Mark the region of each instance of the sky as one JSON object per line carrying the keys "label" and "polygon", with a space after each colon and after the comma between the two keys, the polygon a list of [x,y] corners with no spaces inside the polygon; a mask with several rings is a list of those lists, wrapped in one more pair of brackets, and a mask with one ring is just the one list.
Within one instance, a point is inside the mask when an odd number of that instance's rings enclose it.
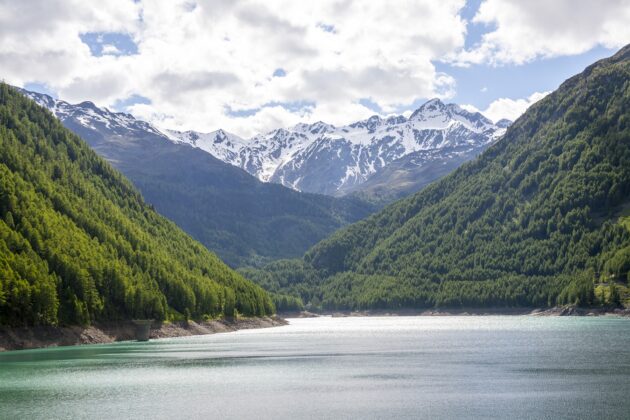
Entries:
{"label": "sky", "polygon": [[480,112],[495,121],[502,118],[515,119],[528,107],[593,62],[610,55],[630,41],[630,0],[393,0],[389,1],[333,0],[304,1],[286,0],[110,0],[104,3],[79,0],[0,0],[0,77],[7,83],[45,93],[72,103],[88,100],[116,111],[126,112],[164,128],[207,132],[221,128],[245,137],[304,122],[325,121],[339,126],[375,115],[408,114],[434,96]]}

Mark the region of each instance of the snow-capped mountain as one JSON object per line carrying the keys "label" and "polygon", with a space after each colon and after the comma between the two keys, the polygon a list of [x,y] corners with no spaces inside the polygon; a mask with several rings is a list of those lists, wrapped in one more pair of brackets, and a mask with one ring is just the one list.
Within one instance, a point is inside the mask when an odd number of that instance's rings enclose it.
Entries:
{"label": "snow-capped mountain", "polygon": [[52,98],[51,96],[22,89],[19,89],[23,94],[32,99],[40,105],[48,109],[61,121],[74,120],[86,128],[95,129],[106,129],[114,134],[122,135],[135,134],[151,134],[166,137],[162,132],[149,123],[135,119],[131,114],[110,111],[106,108],[97,107],[94,103],[87,101],[76,104],[71,104],[65,101]]}
{"label": "snow-capped mountain", "polygon": [[[136,119],[130,114],[113,112],[96,106],[91,102],[83,102],[75,105],[46,95],[23,90],[24,94],[50,110],[62,121],[73,126],[85,136],[93,135],[94,131],[105,130],[121,139],[154,136],[174,143],[189,145],[204,151],[222,161],[243,169],[264,182],[278,183],[299,191],[341,196],[350,193],[361,192],[364,184],[366,190],[372,190],[374,184],[382,187],[389,182],[394,189],[401,178],[407,180],[399,192],[410,193],[445,174],[445,168],[454,168],[476,156],[504,133],[511,121],[501,120],[495,124],[480,113],[471,113],[454,104],[445,104],[438,99],[433,99],[425,103],[407,118],[401,115],[386,117],[375,116],[347,125],[338,127],[322,122],[310,124],[301,123],[288,129],[281,128],[249,139],[244,139],[223,130],[206,133],[187,131],[161,130],[150,124]],[[422,174],[422,179],[416,179],[418,174]]]}
{"label": "snow-capped mountain", "polygon": [[[401,115],[384,118],[376,116],[344,126],[337,127],[321,122],[310,124],[299,124],[289,129],[280,129],[245,140],[221,130],[209,133],[166,131],[167,135],[175,142],[183,142],[202,149],[220,159],[245,170],[265,182],[275,182],[302,191],[335,195],[339,195],[359,189],[361,184],[390,164],[408,155],[422,151],[438,160],[445,160],[439,153],[440,150],[470,159],[501,136],[509,125],[509,121],[501,121],[495,124],[479,113],[471,113],[454,104],[445,104],[438,99],[432,99],[424,104],[407,118]],[[427,159],[421,159],[422,164],[427,164]]]}
{"label": "snow-capped mountain", "polygon": [[210,153],[217,158],[231,164],[238,159],[239,151],[247,146],[247,141],[233,134],[224,131],[220,129],[209,133],[201,133],[193,131],[188,131],[182,132],[170,130],[163,130],[169,139],[177,143],[185,143],[201,149]]}

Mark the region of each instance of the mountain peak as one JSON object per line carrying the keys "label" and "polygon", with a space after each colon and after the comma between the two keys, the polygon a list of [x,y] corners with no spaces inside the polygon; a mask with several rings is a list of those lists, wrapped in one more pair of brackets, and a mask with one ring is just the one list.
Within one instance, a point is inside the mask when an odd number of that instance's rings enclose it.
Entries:
{"label": "mountain peak", "polygon": [[100,110],[93,102],[89,101],[84,101],[76,105],[81,108],[86,108],[100,111]]}
{"label": "mountain peak", "polygon": [[437,110],[442,110],[446,108],[448,106],[438,98],[433,98],[423,104],[420,108],[421,109],[426,111]]}
{"label": "mountain peak", "polygon": [[445,105],[444,104],[440,99],[436,97],[429,100],[422,105],[422,107],[442,107]]}
{"label": "mountain peak", "polygon": [[310,133],[311,134],[324,134],[335,130],[335,126],[331,124],[326,123],[322,121],[317,121],[311,124],[305,123],[299,123],[292,127],[290,131],[298,132],[306,134]]}
{"label": "mountain peak", "polygon": [[376,128],[382,124],[383,120],[379,115],[372,115],[367,119],[356,122],[349,125],[349,127],[356,128],[354,129],[361,128],[366,128],[369,132],[373,132]]}
{"label": "mountain peak", "polygon": [[413,112],[409,118],[409,120],[423,119],[422,117],[430,115],[443,114],[446,109],[446,105],[438,98],[433,98],[422,105],[415,111]]}

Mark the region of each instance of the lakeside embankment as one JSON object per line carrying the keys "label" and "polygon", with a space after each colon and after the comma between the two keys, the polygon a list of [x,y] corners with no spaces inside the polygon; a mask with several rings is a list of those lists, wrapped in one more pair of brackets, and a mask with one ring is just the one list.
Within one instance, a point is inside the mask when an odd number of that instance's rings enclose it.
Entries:
{"label": "lakeside embankment", "polygon": [[473,308],[431,309],[411,309],[389,310],[336,311],[329,311],[318,313],[305,311],[301,312],[289,312],[278,314],[284,318],[305,318],[322,316],[345,317],[386,316],[479,316],[506,315],[557,316],[604,316],[606,315],[630,317],[630,308],[586,308],[571,306],[560,306],[562,307],[542,308]]}
{"label": "lakeside embankment", "polygon": [[[585,308],[570,306],[547,308],[475,308],[441,309],[372,310],[358,311],[340,311],[316,313],[306,311],[300,312],[286,312],[272,317],[213,320],[200,322],[190,321],[157,324],[151,327],[150,339],[210,334],[230,332],[244,329],[267,328],[289,324],[284,318],[304,318],[324,316],[341,317],[426,316],[490,316],[494,315],[569,316],[615,316],[630,317],[630,308]],[[44,326],[16,328],[0,326],[0,351],[40,348],[54,346],[65,346],[85,344],[111,343],[117,341],[136,340],[136,326],[130,321],[117,323],[100,324],[86,327],[77,326],[61,327]]]}
{"label": "lakeside embankment", "polygon": [[[60,327],[44,326],[19,328],[0,326],[0,351],[40,348],[54,346],[65,346],[85,344],[111,343],[117,341],[134,340],[136,336],[136,326],[130,321],[116,323],[98,324],[86,327],[76,326]],[[264,328],[286,325],[288,322],[282,318],[277,316],[257,318],[244,318],[232,320],[227,319],[198,322],[192,321],[155,324],[151,329],[150,339],[211,334],[229,332],[245,329]]]}

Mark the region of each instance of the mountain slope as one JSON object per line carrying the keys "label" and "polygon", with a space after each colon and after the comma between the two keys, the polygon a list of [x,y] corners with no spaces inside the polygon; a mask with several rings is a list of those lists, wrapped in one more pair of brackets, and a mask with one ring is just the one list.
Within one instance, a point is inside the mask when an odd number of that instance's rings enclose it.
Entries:
{"label": "mountain slope", "polygon": [[271,300],[261,288],[247,281],[220,261],[217,257],[150,208],[131,184],[92,151],[85,142],[62,126],[50,113],[5,84],[0,84],[0,324],[17,325],[60,324],[86,324],[97,321],[137,318],[171,319],[186,316],[201,317],[233,316],[236,312],[249,315],[263,315],[273,312]]}
{"label": "mountain slope", "polygon": [[593,293],[594,283],[627,285],[630,268],[630,233],[619,219],[630,208],[630,49],[629,45],[610,58],[596,63],[562,84],[558,90],[534,105],[508,129],[504,137],[475,160],[411,197],[400,201],[365,220],[343,229],[314,247],[305,255],[305,264],[319,273],[321,284],[315,292],[309,290],[328,307],[483,306],[543,306],[566,303],[599,304]]}
{"label": "mountain slope", "polygon": [[311,246],[340,227],[365,217],[375,210],[374,206],[356,198],[339,199],[331,197],[297,192],[279,185],[261,182],[244,171],[186,144],[175,144],[156,128],[127,114],[109,112],[89,102],[73,105],[41,94],[24,91],[25,94],[56,114],[64,125],[85,139],[92,148],[128,177],[142,193],[147,202],[217,254],[231,266],[258,264],[274,259],[300,256]]}
{"label": "mountain slope", "polygon": [[421,190],[432,182],[445,176],[466,162],[472,160],[488,147],[490,143],[484,143],[480,145],[466,145],[451,147],[445,147],[437,149],[422,150],[408,154],[388,164],[367,178],[365,182],[345,189],[346,195],[357,195],[372,200],[391,202],[410,195]]}
{"label": "mountain slope", "polygon": [[[428,183],[444,175],[446,171],[438,171],[435,175],[422,166],[438,167],[437,162],[449,162],[450,167],[472,158],[491,144],[504,133],[509,122],[502,121],[496,125],[479,113],[471,113],[454,104],[444,104],[438,99],[433,99],[424,104],[409,117],[395,116],[384,118],[377,116],[345,126],[337,127],[321,122],[310,124],[299,124],[290,129],[279,129],[264,135],[259,135],[247,141],[221,130],[205,134],[193,132],[168,131],[168,135],[175,142],[188,144],[202,149],[222,160],[244,169],[261,180],[278,183],[297,190],[338,196],[353,192],[362,191],[362,184],[372,176],[385,169],[393,162],[412,154],[424,155],[424,159],[408,159],[406,165],[397,167],[397,172],[408,172],[406,188],[400,188],[400,193],[415,192]],[[423,177],[416,186],[414,172],[423,172]],[[370,195],[378,195],[375,190],[369,189]],[[384,176],[380,176],[381,183],[389,179]]]}

